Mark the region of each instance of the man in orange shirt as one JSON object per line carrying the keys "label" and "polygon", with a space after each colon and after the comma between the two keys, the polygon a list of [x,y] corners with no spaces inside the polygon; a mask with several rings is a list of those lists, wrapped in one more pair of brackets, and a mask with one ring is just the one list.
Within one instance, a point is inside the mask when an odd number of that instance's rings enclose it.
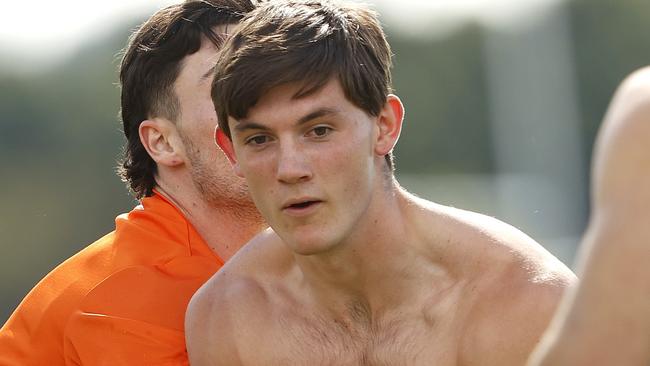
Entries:
{"label": "man in orange shirt", "polygon": [[594,366],[605,365],[646,366],[650,364],[650,247],[650,228],[648,210],[650,203],[650,155],[648,148],[650,141],[650,66],[631,74],[619,88],[611,104],[599,133],[594,152],[592,192],[593,211],[583,244],[579,265],[581,283],[568,292],[542,342],[531,357],[528,366]]}
{"label": "man in orange shirt", "polygon": [[0,366],[54,365],[187,365],[183,328],[184,312],[191,296],[237,249],[265,225],[249,198],[244,181],[234,176],[227,160],[214,142],[217,119],[210,96],[212,69],[219,48],[231,25],[254,7],[249,0],[192,0],[165,8],[156,13],[133,34],[125,51],[120,70],[122,118],[127,141],[121,174],[142,204],[132,211],[117,218],[115,230],[64,262],[44,278],[26,297],[0,331]]}

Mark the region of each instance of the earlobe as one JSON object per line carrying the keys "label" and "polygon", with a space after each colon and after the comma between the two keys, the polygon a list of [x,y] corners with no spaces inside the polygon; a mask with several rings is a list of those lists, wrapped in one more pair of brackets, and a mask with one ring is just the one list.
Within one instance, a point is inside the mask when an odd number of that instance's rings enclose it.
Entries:
{"label": "earlobe", "polygon": [[151,119],[142,121],[139,127],[139,134],[140,140],[146,151],[156,163],[168,166],[177,166],[185,162],[178,154],[176,147],[171,143],[170,138],[171,129],[173,124],[171,122],[161,119]]}
{"label": "earlobe", "polygon": [[379,133],[375,149],[377,154],[382,156],[388,154],[395,146],[400,136],[404,114],[404,108],[402,102],[396,95],[391,94],[387,96],[387,100],[378,117],[378,121]]}
{"label": "earlobe", "polygon": [[224,133],[222,129],[217,126],[215,130],[215,140],[217,144],[221,149],[224,153],[232,165],[235,174],[240,177],[243,177],[243,174],[242,174],[234,152],[234,148],[231,139]]}

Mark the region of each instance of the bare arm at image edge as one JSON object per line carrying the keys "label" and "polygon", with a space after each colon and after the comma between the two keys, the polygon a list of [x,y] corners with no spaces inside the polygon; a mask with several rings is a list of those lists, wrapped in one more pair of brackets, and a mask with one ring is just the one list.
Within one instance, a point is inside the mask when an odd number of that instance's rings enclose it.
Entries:
{"label": "bare arm at image edge", "polygon": [[587,232],[584,237],[578,263],[579,285],[568,292],[552,324],[541,343],[531,357],[529,366],[592,366],[607,365],[646,366],[650,364],[650,69],[644,69],[633,74],[621,85],[613,100],[600,131],[595,147],[592,180],[592,214]]}

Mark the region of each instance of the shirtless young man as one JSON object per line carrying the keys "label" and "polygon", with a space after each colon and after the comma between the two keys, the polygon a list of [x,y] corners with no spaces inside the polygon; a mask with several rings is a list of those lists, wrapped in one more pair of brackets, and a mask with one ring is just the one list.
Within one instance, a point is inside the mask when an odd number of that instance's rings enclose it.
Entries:
{"label": "shirtless young man", "polygon": [[543,342],[532,356],[529,365],[540,366],[607,366],[611,365],[650,366],[650,216],[647,211],[650,206],[650,90],[650,68],[645,68],[629,76],[619,88],[608,111],[596,142],[593,165],[592,202],[593,211],[581,251],[579,267],[581,281],[577,287],[568,292]]}
{"label": "shirtless young man", "polygon": [[191,365],[437,365],[522,366],[545,328],[565,287],[575,279],[571,271],[522,232],[492,218],[420,199],[402,189],[393,176],[391,152],[401,131],[404,110],[398,97],[389,93],[391,52],[374,13],[358,5],[313,1],[273,1],[251,12],[226,44],[218,62],[212,92],[221,127],[216,138],[233,163],[236,173],[246,178],[254,201],[274,231],[269,230],[256,237],[193,297],[185,320],[188,349]]}

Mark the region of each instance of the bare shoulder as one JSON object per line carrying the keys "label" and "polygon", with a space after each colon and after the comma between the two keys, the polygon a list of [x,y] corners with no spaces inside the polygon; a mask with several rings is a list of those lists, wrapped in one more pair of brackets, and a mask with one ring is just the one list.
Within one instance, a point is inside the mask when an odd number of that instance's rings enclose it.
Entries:
{"label": "bare shoulder", "polygon": [[532,239],[517,229],[496,219],[474,214],[469,217],[469,225],[481,230],[477,238],[476,248],[483,252],[488,263],[482,274],[477,274],[477,291],[481,294],[476,299],[469,316],[468,326],[465,330],[462,346],[466,365],[491,365],[508,366],[523,365],[550,322],[565,290],[576,281],[575,275],[561,262]]}
{"label": "bare shoulder", "polygon": [[263,288],[257,283],[249,278],[233,275],[227,279],[218,274],[204,286],[192,297],[186,313],[185,322],[185,333],[189,358],[192,365],[238,365],[242,363],[239,350],[240,342],[237,336],[239,330],[247,325],[245,318],[256,313],[254,309],[262,306],[265,302],[265,293]]}
{"label": "bare shoulder", "polygon": [[621,84],[616,92],[616,97],[628,98],[632,97],[634,98],[633,102],[640,102],[644,104],[650,103],[650,66],[648,66],[635,71],[626,77]]}
{"label": "bare shoulder", "polygon": [[437,205],[435,223],[428,225],[439,235],[443,235],[437,239],[451,243],[447,251],[456,257],[451,261],[461,267],[465,267],[471,276],[478,275],[483,278],[495,278],[507,273],[505,277],[501,278],[505,283],[523,280],[527,283],[555,283],[562,288],[575,280],[575,276],[568,267],[533,239],[518,229],[496,218],[478,213],[455,208]]}
{"label": "bare shoulder", "polygon": [[481,289],[483,296],[475,304],[469,316],[468,326],[465,330],[461,346],[464,360],[463,365],[483,365],[516,366],[525,364],[529,355],[538,343],[549,324],[561,300],[563,293],[575,279],[566,277],[561,280],[557,278],[547,278],[541,279],[519,269],[512,268],[496,278],[494,282]]}
{"label": "bare shoulder", "polygon": [[472,212],[463,211],[457,214],[468,228],[467,246],[482,258],[480,270],[475,273],[488,301],[478,301],[478,307],[488,309],[490,314],[499,309],[515,310],[519,308],[526,311],[545,306],[554,307],[565,288],[571,286],[576,280],[574,273],[563,263],[538,243],[520,230],[495,218]]}
{"label": "bare shoulder", "polygon": [[245,355],[250,347],[254,347],[257,337],[262,337],[265,322],[269,319],[265,316],[271,300],[269,288],[276,277],[275,266],[282,257],[282,248],[278,246],[277,239],[274,233],[270,231],[259,235],[250,242],[195,293],[189,304],[185,320],[185,328],[188,353],[192,365],[237,365],[242,363],[241,355]]}
{"label": "bare shoulder", "polygon": [[566,266],[531,238],[519,230],[497,219],[485,215],[452,208],[443,208],[441,212],[446,215],[445,226],[456,232],[454,240],[458,251],[456,262],[465,267],[465,272],[472,289],[472,301],[461,343],[462,365],[523,365],[549,323],[559,303],[566,288],[575,283],[576,277]]}
{"label": "bare shoulder", "polygon": [[644,143],[648,143],[650,139],[650,67],[636,71],[628,76],[619,86],[609,107],[600,130],[598,139],[596,143],[596,154],[605,147],[604,144],[620,143],[627,145],[637,142]]}

